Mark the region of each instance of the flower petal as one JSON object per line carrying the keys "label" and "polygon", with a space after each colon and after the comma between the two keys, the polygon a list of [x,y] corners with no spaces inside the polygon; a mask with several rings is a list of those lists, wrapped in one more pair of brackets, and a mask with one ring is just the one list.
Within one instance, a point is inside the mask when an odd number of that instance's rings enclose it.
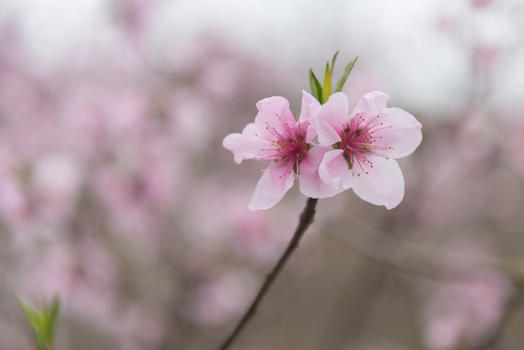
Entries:
{"label": "flower petal", "polygon": [[272,207],[280,201],[288,190],[292,187],[294,181],[293,162],[280,162],[278,163],[273,163],[266,169],[264,171],[256,186],[253,196],[249,205],[249,210],[257,210],[268,209]]}
{"label": "flower petal", "polygon": [[392,159],[387,159],[376,156],[368,156],[369,160],[373,162],[373,168],[368,168],[368,174],[361,174],[361,176],[353,176],[353,191],[362,199],[376,205],[384,205],[387,209],[391,209],[397,206],[403,198],[404,194],[404,179],[400,168],[397,162]]}
{"label": "flower petal", "polygon": [[254,123],[251,123],[246,125],[241,134],[237,133],[233,133],[226,136],[223,141],[223,147],[229,150],[233,153],[234,159],[237,164],[241,163],[243,159],[263,158],[264,153],[261,149],[269,147],[270,141],[264,139],[259,136],[260,131]]}
{"label": "flower petal", "polygon": [[317,114],[321,107],[321,106],[317,99],[310,94],[304,90],[302,90],[302,101],[301,110],[299,118],[299,121],[309,121],[313,122]]}
{"label": "flower petal", "polygon": [[331,186],[335,188],[343,190],[348,189],[352,186],[352,173],[345,158],[344,159],[343,151],[338,149],[326,152],[319,166],[319,174],[322,180]]}
{"label": "flower petal", "polygon": [[384,155],[394,158],[399,158],[407,156],[414,152],[415,150],[420,144],[422,140],[422,131],[421,133],[422,124],[409,113],[399,108],[394,107],[385,109],[383,120],[384,124],[391,125],[391,129],[386,129],[382,132],[377,133],[377,136],[382,136],[381,143],[382,144],[392,147],[384,152]]}
{"label": "flower petal", "polygon": [[289,103],[285,98],[278,96],[266,98],[257,102],[256,106],[259,111],[255,119],[255,123],[262,132],[262,135],[269,140],[275,140],[277,137],[275,132],[285,137],[291,136],[296,123],[296,122],[289,108]]}
{"label": "flower petal", "polygon": [[317,131],[315,127],[314,128],[314,124],[308,123],[306,131],[306,135],[305,139],[306,143],[311,144],[312,144],[317,135]]}
{"label": "flower petal", "polygon": [[295,134],[296,134],[293,138],[299,137],[303,137],[306,143],[308,144],[312,144],[316,136],[317,135],[316,130],[310,121],[300,121],[296,123],[295,130]]}
{"label": "flower petal", "polygon": [[382,112],[387,106],[388,101],[390,96],[382,92],[378,91],[374,91],[365,94],[359,101],[356,106],[352,111],[351,116],[353,116],[360,113],[364,114],[364,117],[374,117]]}
{"label": "flower petal", "polygon": [[315,145],[309,151],[307,157],[303,159],[300,165],[300,170],[298,178],[299,186],[300,191],[305,195],[312,198],[324,198],[331,197],[343,191],[343,187],[336,188],[323,181],[320,177],[319,170],[319,166],[326,152],[327,152],[333,149],[330,147],[326,147]]}
{"label": "flower petal", "polygon": [[329,97],[328,101],[323,105],[321,107],[317,116],[317,130],[319,142],[321,145],[328,146],[340,141],[340,135],[344,129],[343,125],[349,121],[348,110],[348,103],[347,98],[343,93],[339,92]]}

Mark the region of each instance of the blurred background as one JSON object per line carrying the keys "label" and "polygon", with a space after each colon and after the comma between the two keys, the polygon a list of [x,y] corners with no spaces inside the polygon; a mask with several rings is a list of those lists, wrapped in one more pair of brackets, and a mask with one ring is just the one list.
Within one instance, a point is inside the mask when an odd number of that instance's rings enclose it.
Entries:
{"label": "blurred background", "polygon": [[256,116],[255,102],[267,96],[280,95],[289,99],[294,113],[299,114],[301,89],[308,89],[307,68],[321,73],[325,61],[340,49],[336,76],[355,55],[360,58],[344,89],[353,104],[367,91],[382,90],[393,96],[389,104],[412,112],[423,124],[424,141],[413,155],[400,161],[406,181],[406,199],[392,212],[362,201],[350,191],[319,202],[316,221],[234,348],[260,350],[287,349],[420,350],[524,349],[524,311],[517,308],[522,294],[519,282],[524,274],[524,68],[524,3],[520,0],[354,0],[350,1],[76,0],[0,0],[0,350],[34,349],[30,334],[14,296],[19,295],[34,303],[58,294],[62,303],[56,349],[214,349],[232,329],[291,236],[306,199],[295,187],[275,208],[254,213],[246,209],[264,162],[233,163],[233,156],[220,145],[225,134],[239,131]]}

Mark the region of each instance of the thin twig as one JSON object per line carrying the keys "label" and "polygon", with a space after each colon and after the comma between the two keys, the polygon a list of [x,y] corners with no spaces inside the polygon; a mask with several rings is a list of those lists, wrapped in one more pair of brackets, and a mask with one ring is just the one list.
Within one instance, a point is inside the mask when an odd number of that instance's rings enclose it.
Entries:
{"label": "thin twig", "polygon": [[[452,270],[447,266],[433,262],[419,262],[417,267],[408,266],[394,260],[392,256],[382,257],[378,254],[373,252],[369,252],[362,248],[353,245],[346,240],[332,235],[327,235],[326,238],[350,250],[359,257],[383,266],[393,271],[422,280],[427,280],[431,282],[459,283],[466,282],[475,278],[473,266],[468,270],[459,271],[459,270]],[[504,272],[497,266],[483,266],[479,265],[474,268],[484,268]],[[401,248],[400,244],[398,246],[392,248]]]}
{"label": "thin twig", "polygon": [[414,268],[402,265],[392,261],[390,261],[386,258],[380,257],[352,245],[346,241],[332,235],[326,236],[331,240],[350,250],[361,258],[368,260],[376,264],[381,265],[393,271],[402,273],[406,275],[422,279],[426,279],[432,281],[448,280],[455,281],[462,281],[464,278],[448,278],[448,276],[436,271],[430,271],[418,268]]}
{"label": "thin twig", "polygon": [[315,213],[315,208],[318,200],[313,198],[308,198],[307,202],[303,211],[300,216],[299,222],[293,236],[284,252],[272,270],[266,277],[264,284],[263,284],[246,312],[233,331],[219,348],[221,350],[228,349],[235,341],[248,322],[255,314],[258,306],[271,286],[298,245],[302,237],[307,229],[313,221]]}

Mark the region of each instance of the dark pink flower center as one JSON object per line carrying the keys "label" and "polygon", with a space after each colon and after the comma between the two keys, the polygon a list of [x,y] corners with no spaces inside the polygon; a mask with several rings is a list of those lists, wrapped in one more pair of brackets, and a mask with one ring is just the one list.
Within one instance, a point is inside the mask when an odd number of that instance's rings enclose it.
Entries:
{"label": "dark pink flower center", "polygon": [[373,163],[368,157],[373,154],[380,154],[381,151],[392,149],[392,147],[384,145],[383,138],[383,131],[393,127],[390,125],[386,125],[381,119],[380,115],[370,119],[366,120],[362,114],[357,114],[345,125],[343,130],[340,134],[341,141],[335,144],[333,147],[344,151],[344,156],[350,169],[353,169],[358,177],[363,173],[368,174],[368,170],[373,167]]}
{"label": "dark pink flower center", "polygon": [[263,156],[265,160],[272,160],[277,162],[281,161],[294,163],[294,171],[298,174],[298,167],[301,161],[307,156],[310,146],[306,141],[307,127],[308,123],[297,123],[297,125],[291,127],[285,123],[284,130],[280,132],[275,127],[266,126],[266,129],[273,139],[270,144],[270,147],[261,150],[268,155]]}

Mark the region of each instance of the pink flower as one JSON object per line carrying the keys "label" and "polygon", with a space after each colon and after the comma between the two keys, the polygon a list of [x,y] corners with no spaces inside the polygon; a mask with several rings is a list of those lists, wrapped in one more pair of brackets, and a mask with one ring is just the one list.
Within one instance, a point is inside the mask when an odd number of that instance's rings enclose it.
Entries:
{"label": "pink flower", "polygon": [[471,0],[471,2],[472,6],[478,8],[485,7],[489,5],[495,1],[491,0]]}
{"label": "pink flower", "polygon": [[445,283],[436,287],[432,286],[426,302],[423,307],[424,327],[423,337],[428,346],[432,349],[439,350],[455,349],[461,345],[468,348],[480,343],[487,335],[491,334],[502,316],[504,306],[514,291],[511,283],[506,277],[496,271],[486,270],[476,271],[463,281]]}
{"label": "pink flower", "polygon": [[236,133],[226,136],[223,141],[223,146],[233,153],[235,162],[239,163],[245,159],[255,159],[272,161],[271,165],[264,171],[257,185],[249,207],[252,210],[267,209],[279,202],[287,191],[292,187],[295,177],[298,178],[300,191],[307,196],[315,198],[323,198],[333,196],[343,190],[337,189],[322,181],[318,173],[318,167],[322,158],[330,148],[311,144],[317,134],[312,123],[313,119],[320,108],[319,101],[303,90],[301,113],[297,122],[290,110],[288,101],[284,98],[279,96],[266,98],[256,104],[258,111],[255,122],[247,125],[240,134]]}
{"label": "pink flower", "polygon": [[386,108],[389,96],[384,93],[376,91],[364,94],[349,117],[347,97],[342,93],[335,93],[320,109],[317,116],[317,126],[318,138],[320,145],[334,147],[325,154],[319,167],[319,173],[322,180],[334,187],[343,190],[352,188],[359,197],[375,205],[384,205],[388,210],[396,207],[402,199],[404,194],[404,181],[402,173],[398,164],[394,159],[404,157],[412,153],[418,146],[422,140],[421,125],[412,115],[399,108]]}

